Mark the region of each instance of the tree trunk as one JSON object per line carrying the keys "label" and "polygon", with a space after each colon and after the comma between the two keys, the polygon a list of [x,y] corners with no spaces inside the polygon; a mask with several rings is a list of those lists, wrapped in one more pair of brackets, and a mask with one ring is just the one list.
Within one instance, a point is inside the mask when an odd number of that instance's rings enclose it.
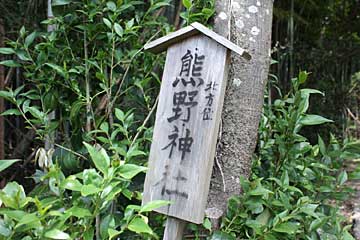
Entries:
{"label": "tree trunk", "polygon": [[239,176],[249,177],[251,169],[251,157],[256,146],[259,120],[260,120],[263,103],[263,95],[268,76],[270,61],[272,16],[273,4],[273,0],[218,0],[216,4],[215,31],[225,37],[230,39],[241,47],[247,49],[253,58],[249,61],[245,60],[235,54],[232,55],[231,63],[222,117],[222,126],[220,131],[215,162],[214,166],[208,203],[207,215],[211,218],[219,218],[225,211],[228,198],[234,195],[239,195],[241,191],[239,181]]}

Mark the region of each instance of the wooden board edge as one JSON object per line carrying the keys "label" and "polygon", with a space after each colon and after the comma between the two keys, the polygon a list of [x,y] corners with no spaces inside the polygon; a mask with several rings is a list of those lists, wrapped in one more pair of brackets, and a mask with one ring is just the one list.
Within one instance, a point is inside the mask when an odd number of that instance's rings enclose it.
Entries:
{"label": "wooden board edge", "polygon": [[186,38],[196,35],[200,33],[197,29],[191,26],[187,26],[187,27],[181,29],[177,31],[171,33],[167,35],[148,43],[144,45],[144,50],[149,51],[153,53],[159,53],[164,51],[170,46]]}
{"label": "wooden board edge", "polygon": [[249,60],[251,59],[251,55],[242,48],[233,43],[227,39],[221,36],[210,30],[203,25],[197,22],[195,22],[190,25],[205,35],[211,38],[216,41],[220,44],[234,52],[238,54],[247,60]]}

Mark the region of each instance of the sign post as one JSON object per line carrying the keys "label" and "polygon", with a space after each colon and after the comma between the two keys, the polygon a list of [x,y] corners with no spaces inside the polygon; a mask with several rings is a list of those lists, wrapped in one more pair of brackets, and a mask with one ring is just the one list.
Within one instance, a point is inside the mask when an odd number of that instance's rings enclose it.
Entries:
{"label": "sign post", "polygon": [[167,206],[154,210],[169,216],[165,230],[164,239],[180,239],[186,222],[199,224],[203,222],[209,189],[219,127],[226,86],[228,69],[230,58],[230,50],[250,60],[250,56],[241,48],[198,23],[194,23],[189,26],[147,44],[144,49],[157,53],[167,49],[166,61],[162,81],[154,131],[149,160],[149,169],[146,176],[143,198],[143,204],[156,200],[166,200],[172,203]]}

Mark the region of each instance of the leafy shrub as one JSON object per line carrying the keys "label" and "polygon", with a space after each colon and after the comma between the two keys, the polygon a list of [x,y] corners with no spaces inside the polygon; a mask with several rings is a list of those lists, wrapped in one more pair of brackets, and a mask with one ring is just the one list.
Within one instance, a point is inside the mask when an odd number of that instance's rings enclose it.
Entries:
{"label": "leafy shrub", "polygon": [[262,239],[266,240],[285,239],[305,239],[309,240],[332,239],[354,239],[348,231],[351,226],[343,226],[343,219],[340,215],[336,200],[344,200],[349,194],[350,190],[343,185],[348,179],[348,173],[343,169],[345,159],[359,157],[359,152],[354,152],[354,142],[345,142],[341,144],[331,135],[330,142],[327,146],[319,135],[317,144],[311,144],[301,133],[301,129],[306,126],[324,124],[332,121],[318,115],[308,114],[309,100],[311,94],[323,94],[319,91],[314,89],[299,88],[305,82],[308,74],[302,71],[298,78],[293,80],[292,91],[280,99],[275,100],[274,105],[265,105],[259,131],[258,152],[253,161],[253,172],[251,180],[242,179],[241,183],[243,191],[240,197],[234,197],[230,200],[227,215],[223,222],[222,232],[216,232],[211,239],[234,239],[238,237],[245,239]]}
{"label": "leafy shrub", "polygon": [[[157,238],[156,228],[150,229],[147,214],[155,207],[169,203],[163,202],[154,202],[140,208],[141,189],[152,132],[153,110],[156,105],[160,82],[158,76],[164,60],[163,54],[158,56],[142,51],[145,43],[170,31],[171,27],[161,15],[162,9],[170,4],[168,0],[140,1],[92,1],[55,1],[54,9],[56,17],[42,22],[45,27],[49,26],[54,30],[50,32],[40,31],[29,32],[22,28],[16,41],[9,41],[7,48],[0,48],[0,53],[9,55],[10,59],[0,63],[8,67],[21,67],[24,71],[24,85],[18,88],[0,91],[0,95],[11,103],[12,108],[1,114],[7,116],[13,115],[23,117],[28,126],[37,132],[37,145],[43,146],[43,142],[50,143],[51,148],[37,148],[36,159],[41,169],[37,171],[33,177],[36,182],[36,188],[26,195],[22,186],[12,181],[0,192],[1,209],[0,214],[0,239],[108,239],[117,236],[127,239],[150,238]],[[55,118],[48,117],[50,113],[55,113]],[[8,167],[3,164],[0,168]]]}
{"label": "leafy shrub", "polygon": [[146,168],[135,164],[119,163],[112,161],[103,148],[97,149],[89,144],[84,143],[96,168],[85,169],[77,174],[65,177],[58,165],[47,164],[46,171],[37,173],[34,177],[39,183],[30,195],[26,196],[23,187],[15,182],[8,183],[4,189],[0,191],[0,201],[5,207],[0,209],[1,218],[0,223],[0,239],[77,239],[81,238],[86,240],[99,239],[113,239],[119,235],[128,239],[136,234],[156,237],[156,233],[149,227],[146,213],[160,206],[168,205],[167,201],[155,201],[143,206],[131,205],[120,207],[115,206],[118,200],[125,201],[121,197],[130,200],[134,197],[139,198],[130,188],[131,179],[141,172],[145,172]]}

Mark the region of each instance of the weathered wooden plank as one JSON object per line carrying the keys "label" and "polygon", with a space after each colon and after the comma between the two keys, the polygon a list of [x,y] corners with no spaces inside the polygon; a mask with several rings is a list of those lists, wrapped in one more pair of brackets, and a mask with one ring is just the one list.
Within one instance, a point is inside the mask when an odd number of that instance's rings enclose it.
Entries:
{"label": "weathered wooden plank", "polygon": [[169,34],[163,37],[157,39],[149,43],[145,44],[144,49],[150,51],[154,53],[159,53],[164,51],[170,46],[185,39],[198,34],[200,33],[195,28],[191,26],[188,26],[183,28]]}
{"label": "weathered wooden plank", "polygon": [[[197,35],[169,47],[163,77],[153,137],[149,160],[149,169],[146,177],[143,198],[143,204],[155,200],[165,200],[172,201],[171,205],[157,209],[158,212],[194,223],[202,223],[203,221],[215,151],[227,77],[227,69],[229,58],[229,51],[220,44],[204,35]],[[191,63],[187,60],[191,58]]]}
{"label": "weathered wooden plank", "polygon": [[245,58],[245,59],[249,60],[251,59],[251,55],[242,48],[238,46],[222,36],[210,30],[201,24],[197,22],[195,22],[190,25],[195,28],[205,35],[211,38],[221,44],[225,47],[234,52]]}
{"label": "weathered wooden plank", "polygon": [[186,221],[180,219],[169,217],[168,216],[166,223],[163,239],[164,240],[182,240],[183,233],[187,223],[186,222]]}
{"label": "weathered wooden plank", "polygon": [[198,34],[203,34],[211,38],[230,50],[238,54],[248,60],[252,59],[251,58],[250,54],[243,49],[222,36],[217,34],[201,24],[197,22],[191,23],[191,25],[153,41],[145,45],[144,49],[152,52],[157,53],[164,51],[170,46],[185,39]]}

